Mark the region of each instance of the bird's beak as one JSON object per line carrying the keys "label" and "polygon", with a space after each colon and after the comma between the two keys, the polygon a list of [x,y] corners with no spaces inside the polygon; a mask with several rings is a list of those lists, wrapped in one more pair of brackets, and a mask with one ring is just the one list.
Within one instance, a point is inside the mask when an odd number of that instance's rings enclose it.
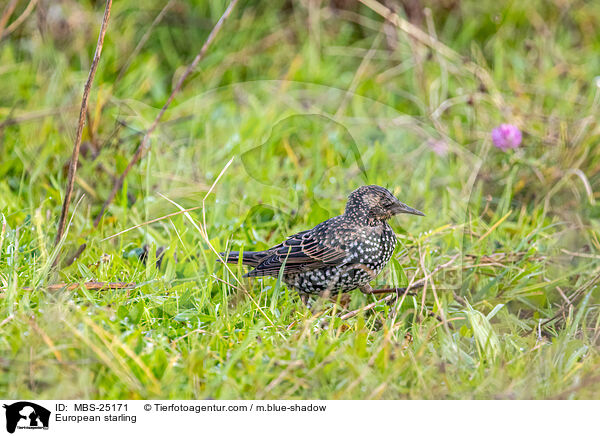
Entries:
{"label": "bird's beak", "polygon": [[404,213],[407,214],[411,214],[421,216],[425,216],[425,214],[418,210],[410,207],[403,203],[399,202],[393,206],[392,209],[392,213],[395,214],[400,214]]}

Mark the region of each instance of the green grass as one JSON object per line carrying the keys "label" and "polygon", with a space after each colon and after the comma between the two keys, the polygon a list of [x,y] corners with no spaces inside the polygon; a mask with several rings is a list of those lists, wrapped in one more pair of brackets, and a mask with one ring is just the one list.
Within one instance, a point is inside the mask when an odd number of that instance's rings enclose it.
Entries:
{"label": "green grass", "polygon": [[[338,10],[317,2],[289,2],[277,9],[263,2],[242,2],[153,135],[150,152],[133,171],[97,229],[92,221],[180,74],[199,49],[227,2],[175,2],[118,81],[118,75],[164,2],[115,1],[91,100],[68,235],[58,251],[54,244],[82,90],[100,26],[102,2],[63,3],[50,14],[42,6],[0,43],[0,398],[309,398],[340,399],[599,398],[600,388],[600,206],[599,89],[594,79],[600,69],[600,5],[593,2],[459,2],[447,7],[426,0],[439,40],[490,73],[485,87],[464,63],[446,59],[390,26],[363,5]],[[219,265],[213,250],[266,248],[343,210],[347,193],[365,183],[381,184],[428,216],[395,218],[391,223],[400,240],[392,261],[376,282],[399,285],[428,276],[426,289],[391,306],[384,303],[343,321],[339,315],[376,301],[355,290],[348,309],[327,301],[314,301],[310,311],[278,279],[242,280],[243,269]],[[516,123],[525,133],[522,148],[504,153],[491,145],[490,130],[502,122]],[[136,282],[134,290],[48,290],[51,283],[94,281]],[[182,207],[205,207],[109,238],[122,230],[179,210],[166,197]],[[52,266],[54,258],[68,259],[83,242],[88,248],[70,265]],[[156,247],[167,247],[160,269],[153,256]],[[432,143],[448,147],[445,156],[432,152]],[[150,247],[147,263],[138,259],[145,243]],[[11,22],[26,6],[20,1]]]}

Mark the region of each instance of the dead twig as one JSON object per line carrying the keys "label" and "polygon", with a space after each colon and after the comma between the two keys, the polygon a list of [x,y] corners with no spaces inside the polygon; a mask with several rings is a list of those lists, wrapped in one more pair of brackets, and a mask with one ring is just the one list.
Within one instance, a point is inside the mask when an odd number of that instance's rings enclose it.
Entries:
{"label": "dead twig", "polygon": [[30,0],[30,1],[25,9],[18,18],[14,20],[10,25],[5,28],[4,32],[0,32],[0,40],[5,37],[9,35],[21,24],[26,20],[33,10],[37,4],[39,0]]}
{"label": "dead twig", "polygon": [[238,0],[232,0],[227,8],[208,36],[200,51],[179,79],[169,97],[145,134],[137,150],[124,171],[114,184],[113,188],[94,221],[94,226],[97,227],[108,206],[112,203],[117,193],[121,188],[126,177],[131,170],[143,157],[149,148],[149,140],[151,135],[158,125],[164,114],[174,99],[175,95],[179,92],[184,82],[204,57],[209,47],[212,43],[223,26],[224,22],[230,15]]}
{"label": "dead twig", "polygon": [[375,49],[379,43],[381,39],[383,32],[381,31],[377,33],[377,34],[370,48],[366,54],[363,58],[357,70],[356,71],[349,88],[344,95],[343,99],[338,108],[334,116],[334,119],[338,119],[344,112],[351,98],[355,93],[358,85],[364,73],[372,59],[375,53]]}
{"label": "dead twig", "polygon": [[55,344],[45,331],[39,327],[39,326],[35,321],[34,317],[30,317],[28,321],[32,329],[36,331],[40,336],[54,355],[58,362],[63,363],[63,359],[61,353],[57,348]]}
{"label": "dead twig", "polygon": [[569,399],[570,395],[574,394],[583,389],[591,387],[595,385],[600,384],[600,376],[596,375],[597,376],[588,376],[572,387],[565,390],[559,393],[550,399],[557,400],[564,400]]}
{"label": "dead twig", "polygon": [[[425,282],[431,278],[435,274],[442,269],[446,268],[454,263],[459,256],[460,253],[454,256],[447,262],[443,264],[438,266],[424,277],[416,281],[405,288],[404,293],[405,295],[412,289],[418,288],[423,286]],[[340,315],[340,319],[345,320],[353,317],[364,311],[371,309],[382,302],[388,302],[393,300],[398,296],[395,294],[391,294],[375,302],[369,304],[363,307],[347,313],[341,316]]]}
{"label": "dead twig", "polygon": [[[59,244],[61,240],[66,226],[68,211],[70,205],[78,162],[79,154],[82,138],[83,128],[85,121],[90,90],[97,68],[99,62],[109,18],[112,4],[112,0],[107,0],[103,19],[92,64],[90,70],[84,89],[76,135],[76,137],[69,169],[67,184],[58,230],[55,241],[55,245]],[[55,265],[58,263],[59,255],[55,260]]]}
{"label": "dead twig", "polygon": [[227,285],[239,291],[240,292],[244,292],[244,290],[237,286],[225,280],[218,277],[214,274],[212,274],[211,277],[222,283]]}
{"label": "dead twig", "polygon": [[2,38],[6,24],[14,11],[18,2],[18,0],[11,0],[6,6],[1,16],[0,17],[0,39]]}
{"label": "dead twig", "polygon": [[562,294],[568,302],[562,305],[553,317],[539,324],[540,325],[535,327],[527,333],[530,334],[537,328],[540,328],[554,321],[564,315],[576,302],[579,298],[587,292],[591,290],[593,286],[600,282],[600,275],[597,274],[600,273],[600,268],[597,268],[592,275],[592,279],[585,283],[572,294],[568,298]]}
{"label": "dead twig", "polygon": [[[77,289],[82,286],[89,290],[123,289],[132,289],[136,287],[137,283],[117,282],[99,282],[89,281],[91,282],[77,283],[60,283],[43,286],[41,287],[49,291],[58,291],[65,290],[69,291]],[[22,287],[21,289],[25,291],[32,291],[35,289],[31,287]],[[5,291],[5,289],[0,288],[0,291]]]}
{"label": "dead twig", "polygon": [[504,104],[503,96],[497,90],[490,74],[487,70],[473,62],[466,59],[448,46],[444,44],[435,37],[425,32],[415,25],[404,19],[387,7],[375,0],[358,0],[363,4],[420,43],[429,47],[446,58],[461,66],[467,71],[477,78],[486,88],[490,94],[494,103],[498,107],[502,107]]}

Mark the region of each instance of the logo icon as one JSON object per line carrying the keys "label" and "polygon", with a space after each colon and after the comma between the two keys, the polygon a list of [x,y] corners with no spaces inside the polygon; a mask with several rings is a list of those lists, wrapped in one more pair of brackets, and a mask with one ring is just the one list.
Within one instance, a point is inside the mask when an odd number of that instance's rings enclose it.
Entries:
{"label": "logo icon", "polygon": [[6,410],[6,428],[9,433],[14,433],[16,429],[48,429],[51,412],[43,407],[31,402],[22,401],[7,405],[2,405]]}

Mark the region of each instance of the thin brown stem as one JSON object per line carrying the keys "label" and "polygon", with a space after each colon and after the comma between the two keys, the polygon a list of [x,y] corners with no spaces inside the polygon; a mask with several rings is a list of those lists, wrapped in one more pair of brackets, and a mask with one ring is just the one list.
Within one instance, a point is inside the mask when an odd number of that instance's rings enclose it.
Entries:
{"label": "thin brown stem", "polygon": [[232,0],[229,5],[208,36],[200,51],[179,79],[176,84],[168,99],[145,134],[137,150],[124,171],[114,184],[113,189],[104,203],[100,212],[94,220],[94,226],[97,227],[108,206],[112,203],[117,193],[121,188],[126,177],[131,170],[143,157],[149,149],[149,140],[151,135],[158,125],[164,114],[174,99],[175,95],[179,92],[184,82],[204,57],[209,47],[212,43],[223,26],[224,23],[239,0]]}
{"label": "thin brown stem", "polygon": [[[460,254],[455,254],[450,260],[443,264],[437,266],[434,270],[427,274],[422,278],[418,280],[413,283],[409,283],[408,287],[404,288],[403,294],[408,294],[410,290],[422,287],[426,281],[432,278],[434,274],[441,270],[446,268],[453,264],[456,260]],[[393,293],[381,299],[367,305],[363,307],[352,311],[340,316],[340,319],[345,320],[353,317],[364,311],[369,310],[379,304],[383,302],[389,302],[393,300],[397,297],[397,293]]]}
{"label": "thin brown stem", "polygon": [[[103,19],[92,64],[90,70],[84,89],[76,135],[76,137],[69,169],[67,184],[58,230],[56,237],[55,244],[58,245],[62,238],[66,225],[68,212],[71,200],[78,163],[79,153],[82,139],[83,127],[85,123],[87,108],[91,87],[97,68],[99,62],[109,18],[112,4],[112,0],[107,0]],[[55,262],[56,265],[58,259],[58,255]]]}
{"label": "thin brown stem", "polygon": [[484,68],[469,60],[464,58],[458,53],[446,45],[441,42],[435,37],[425,32],[415,25],[404,19],[387,7],[375,0],[358,0],[363,4],[420,43],[429,47],[446,58],[461,66],[467,71],[478,79],[487,89],[491,96],[493,101],[497,107],[502,107],[504,103],[502,96],[498,91],[489,72]]}
{"label": "thin brown stem", "polygon": [[[388,294],[393,293],[397,294],[406,293],[406,295],[411,296],[416,295],[416,292],[405,292],[407,291],[408,288],[405,287],[401,288],[388,287],[386,288],[382,288],[374,289],[369,293],[373,295],[384,294]],[[420,286],[414,286],[409,289],[411,289],[422,287],[422,285],[418,285]]]}
{"label": "thin brown stem", "polygon": [[600,268],[597,268],[592,275],[592,279],[587,282],[579,288],[568,298],[565,296],[566,300],[570,303],[563,304],[553,317],[541,323],[530,331],[529,334],[539,327],[540,328],[554,321],[564,315],[575,302],[595,285],[600,281]]}
{"label": "thin brown stem", "polygon": [[6,24],[14,11],[18,2],[18,0],[11,0],[6,6],[1,16],[0,17],[0,39],[2,38]]}

